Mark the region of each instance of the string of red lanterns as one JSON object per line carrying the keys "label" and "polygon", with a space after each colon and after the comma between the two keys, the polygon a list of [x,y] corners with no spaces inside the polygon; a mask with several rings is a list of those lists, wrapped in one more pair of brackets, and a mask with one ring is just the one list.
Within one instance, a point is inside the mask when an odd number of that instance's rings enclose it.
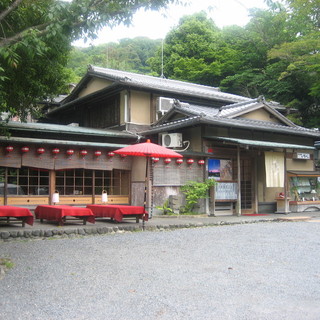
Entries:
{"label": "string of red lanterns", "polygon": [[[42,147],[40,147],[36,149],[36,153],[40,155],[44,154],[46,150]],[[5,152],[10,153],[14,151],[14,147],[10,145],[9,145],[5,147]],[[30,151],[30,149],[28,146],[24,146],[20,149],[22,153],[26,153]],[[66,153],[69,157],[73,155],[75,151],[72,149],[68,149],[67,148]],[[88,152],[88,151],[84,149],[83,149],[79,152],[82,157],[87,156]],[[59,148],[55,148],[51,150],[53,154],[56,155],[60,153],[60,149]],[[192,165],[195,161],[194,159],[190,158],[186,160],[187,165]],[[205,164],[205,160],[201,159],[197,161],[198,166],[202,166]],[[179,159],[176,159],[176,164],[180,165],[185,161],[181,158],[177,158]],[[94,153],[95,156],[98,157],[102,155],[102,153],[100,150],[96,150]],[[111,151],[107,152],[107,156],[111,158],[115,156],[115,153]],[[170,159],[172,158],[164,158],[164,163],[166,164],[170,164],[172,160]],[[153,163],[157,163],[159,162],[159,158],[157,157],[153,157],[152,160]],[[127,156],[125,155],[121,155],[121,158],[125,158]]]}

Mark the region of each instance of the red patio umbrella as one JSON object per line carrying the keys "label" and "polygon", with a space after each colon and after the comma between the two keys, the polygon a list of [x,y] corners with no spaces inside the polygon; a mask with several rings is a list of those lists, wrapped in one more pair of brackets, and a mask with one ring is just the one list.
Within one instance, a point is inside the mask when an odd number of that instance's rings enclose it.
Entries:
{"label": "red patio umbrella", "polygon": [[161,157],[178,158],[182,158],[183,156],[176,152],[172,150],[157,144],[151,143],[149,139],[148,138],[147,142],[131,145],[114,151],[114,153],[121,155],[141,156],[146,157]]}
{"label": "red patio umbrella", "polygon": [[114,153],[121,155],[138,156],[147,157],[146,170],[145,183],[144,206],[146,208],[147,188],[148,172],[148,168],[149,158],[153,157],[172,158],[182,158],[183,156],[176,152],[172,150],[157,144],[151,143],[148,138],[147,142],[131,145],[114,151]]}

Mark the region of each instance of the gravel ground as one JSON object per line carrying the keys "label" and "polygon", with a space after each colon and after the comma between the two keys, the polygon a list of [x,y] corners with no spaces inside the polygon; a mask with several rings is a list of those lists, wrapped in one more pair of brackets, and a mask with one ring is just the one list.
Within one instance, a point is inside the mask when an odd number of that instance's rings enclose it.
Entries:
{"label": "gravel ground", "polygon": [[0,257],[10,258],[16,264],[1,281],[0,319],[13,320],[44,319],[48,320],[85,319],[139,320],[144,319],[211,319],[260,319],[320,319],[320,222],[266,223],[173,230],[161,232],[139,232],[87,237],[83,238],[5,242],[0,243]]}

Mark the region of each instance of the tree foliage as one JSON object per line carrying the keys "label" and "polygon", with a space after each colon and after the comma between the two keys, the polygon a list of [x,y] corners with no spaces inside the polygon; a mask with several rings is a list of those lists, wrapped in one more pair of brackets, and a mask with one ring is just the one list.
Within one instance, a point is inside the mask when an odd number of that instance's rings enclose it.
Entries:
{"label": "tree foliage", "polygon": [[59,93],[63,93],[65,84],[70,80],[65,67],[70,49],[70,43],[74,40],[80,38],[94,38],[97,31],[106,25],[112,26],[120,23],[129,24],[134,13],[140,8],[151,9],[158,9],[175,0],[119,0],[115,1],[101,0],[73,0],[69,1],[57,0],[1,0],[0,6],[0,112],[7,111],[19,115],[23,118],[29,111],[33,112],[38,101]]}
{"label": "tree foliage", "polygon": [[138,37],[133,39],[123,39],[118,42],[120,43],[109,43],[96,46],[92,46],[84,48],[74,47],[71,52],[69,61],[67,66],[70,70],[70,72],[74,72],[75,80],[80,80],[85,73],[89,64],[97,66],[146,74],[150,73],[151,69],[147,61],[150,57],[153,57],[161,44],[161,40],[153,40],[143,37]]}
{"label": "tree foliage", "polygon": [[[221,29],[217,28],[212,20],[208,18],[204,12],[182,18],[177,27],[166,36],[163,53],[164,69],[164,76],[169,78],[195,82],[200,84],[218,86],[225,91],[254,98],[263,95],[268,99],[277,101],[291,108],[297,108],[300,112],[300,117],[291,120],[308,127],[320,127],[320,55],[319,51],[320,45],[320,0],[283,0],[282,2],[267,0],[269,6],[268,10],[256,9],[251,9],[251,21],[244,27],[231,26]],[[149,60],[153,71],[158,75],[162,74],[161,53],[160,49],[156,56]]]}

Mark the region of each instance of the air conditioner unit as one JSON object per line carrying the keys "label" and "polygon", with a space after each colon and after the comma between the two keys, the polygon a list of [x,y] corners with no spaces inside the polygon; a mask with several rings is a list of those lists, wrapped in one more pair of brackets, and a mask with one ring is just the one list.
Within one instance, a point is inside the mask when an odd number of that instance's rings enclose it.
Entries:
{"label": "air conditioner unit", "polygon": [[159,97],[157,100],[157,112],[161,112],[162,114],[166,113],[169,109],[171,109],[174,103],[174,99],[162,97]]}
{"label": "air conditioner unit", "polygon": [[162,145],[169,148],[181,147],[182,145],[182,134],[180,133],[171,133],[169,134],[163,134],[162,137]]}

